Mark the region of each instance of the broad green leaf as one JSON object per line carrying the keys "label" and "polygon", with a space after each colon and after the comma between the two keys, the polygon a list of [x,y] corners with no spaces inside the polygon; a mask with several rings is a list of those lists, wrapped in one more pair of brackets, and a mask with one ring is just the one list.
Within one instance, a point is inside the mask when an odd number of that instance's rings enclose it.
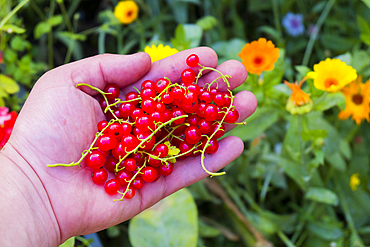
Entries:
{"label": "broad green leaf", "polygon": [[200,44],[203,32],[201,27],[195,24],[183,24],[184,32],[186,41],[190,41],[190,48],[194,48],[199,46]]}
{"label": "broad green leaf", "polygon": [[49,20],[48,18],[47,23],[51,25],[51,26],[55,26],[61,24],[63,22],[63,18],[62,15],[54,15],[56,16],[52,16]]}
{"label": "broad green leaf", "polygon": [[282,83],[283,76],[285,71],[284,65],[285,51],[284,49],[279,49],[279,56],[278,60],[274,65],[274,69],[270,70],[272,71],[267,71],[263,73],[263,80],[262,87],[265,89],[270,88],[275,85]]}
{"label": "broad green leaf", "polygon": [[219,41],[211,45],[211,48],[215,50],[218,55],[228,60],[230,59],[234,59],[240,61],[241,61],[240,57],[238,55],[246,44],[246,41],[241,39],[235,38],[228,41]]}
{"label": "broad green leaf", "polygon": [[75,237],[72,237],[68,239],[62,244],[58,246],[60,247],[73,247],[75,244]]}
{"label": "broad green leaf", "polygon": [[370,0],[360,0],[369,8],[370,8]]}
{"label": "broad green leaf", "polygon": [[367,68],[369,68],[370,64],[370,57],[368,53],[364,50],[358,50],[353,53],[353,60],[352,64],[351,64],[356,71],[360,74]]}
{"label": "broad green leaf", "polygon": [[296,65],[298,66],[294,66],[295,70],[298,72],[297,79],[296,77],[297,81],[298,81],[302,80],[307,74],[307,73],[311,71],[312,70],[308,67],[303,65]]}
{"label": "broad green leaf", "polygon": [[308,189],[308,190],[305,194],[305,198],[311,200],[318,202],[336,206],[337,204],[338,206],[338,198],[336,194],[330,190],[325,188],[313,187],[312,187]]}
{"label": "broad green leaf", "polygon": [[167,0],[168,6],[169,4],[171,8],[173,13],[173,17],[175,18],[176,22],[180,24],[187,23],[188,21],[188,3],[180,1],[174,0]]}
{"label": "broad green leaf", "polygon": [[198,231],[197,212],[196,205],[192,196],[187,189],[183,189],[162,200],[155,205],[136,216],[130,221],[129,228],[129,233],[130,243],[135,247],[185,247],[197,246]]}
{"label": "broad green leaf", "polygon": [[19,27],[15,25],[9,24],[5,24],[1,29],[1,30],[9,32],[11,29],[11,32],[18,33],[16,34],[21,34],[25,32],[26,30],[23,28]]}
{"label": "broad green leaf", "polygon": [[16,35],[18,36],[14,36],[11,40],[10,44],[12,48],[13,49],[17,51],[24,51],[26,47],[26,43],[28,42],[24,41],[23,40],[20,36]]}
{"label": "broad green leaf", "polygon": [[340,171],[344,171],[346,168],[346,163],[342,156],[341,156],[339,152],[337,152],[333,153],[325,154],[325,157],[326,159],[332,167]]}
{"label": "broad green leaf", "polygon": [[326,34],[326,33],[321,35],[321,41],[323,44],[323,45],[329,49],[331,49],[338,52],[345,52],[352,49],[354,45],[358,42],[358,39],[354,38],[345,38],[340,36],[336,34],[330,33],[332,34]]}
{"label": "broad green leaf", "polygon": [[264,133],[264,131],[272,125],[278,120],[279,114],[276,108],[261,107],[257,107],[256,112],[246,120],[247,125],[238,126],[232,130],[227,133],[227,136],[237,136],[244,141],[248,140],[252,140],[257,137]]}
{"label": "broad green leaf", "polygon": [[322,97],[318,99],[313,100],[313,111],[324,111],[332,107],[337,106],[335,105],[341,106],[345,105],[345,99],[344,95],[340,92],[336,93],[334,93],[326,94]]}
{"label": "broad green leaf", "polygon": [[327,137],[327,132],[324,130],[313,130],[312,129],[308,130],[302,131],[302,137],[303,141],[306,141],[318,138],[323,138]]}
{"label": "broad green leaf", "polygon": [[311,222],[309,223],[308,223],[307,227],[310,232],[321,238],[325,240],[335,240],[339,238],[343,235],[343,232],[337,225],[328,223],[315,222]]}
{"label": "broad green leaf", "polygon": [[346,63],[347,65],[351,65],[353,60],[353,58],[350,52],[347,52],[343,54],[336,57],[336,58],[341,60],[341,61]]}
{"label": "broad green leaf", "polygon": [[211,16],[205,16],[196,21],[196,25],[197,25],[201,27],[203,31],[206,31],[210,30],[215,27],[217,23],[217,19],[215,17]]}
{"label": "broad green leaf", "polygon": [[36,39],[40,38],[43,34],[48,33],[51,29],[52,28],[50,24],[46,22],[41,22],[37,24],[34,30],[34,36]]}
{"label": "broad green leaf", "polygon": [[15,93],[19,91],[19,86],[16,81],[15,81],[11,78],[5,75],[1,74],[0,75],[0,87],[6,91],[7,93],[11,94]]}
{"label": "broad green leaf", "polygon": [[341,140],[339,144],[340,150],[342,154],[343,154],[345,158],[349,160],[350,158],[351,160],[352,155],[351,148],[348,141],[342,140]]}

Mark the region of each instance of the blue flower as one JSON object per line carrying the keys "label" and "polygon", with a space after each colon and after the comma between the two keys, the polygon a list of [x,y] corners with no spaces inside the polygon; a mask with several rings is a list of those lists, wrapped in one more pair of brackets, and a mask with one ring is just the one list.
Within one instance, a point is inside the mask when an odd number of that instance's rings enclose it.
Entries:
{"label": "blue flower", "polygon": [[288,12],[284,18],[283,17],[282,23],[286,30],[288,34],[295,37],[300,35],[304,33],[305,29],[303,23],[303,15],[301,14],[295,14]]}

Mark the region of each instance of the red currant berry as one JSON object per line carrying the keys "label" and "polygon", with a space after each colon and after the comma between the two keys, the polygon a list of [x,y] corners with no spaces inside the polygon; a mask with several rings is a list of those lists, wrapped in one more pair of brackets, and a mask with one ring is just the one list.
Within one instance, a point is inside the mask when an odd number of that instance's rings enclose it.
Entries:
{"label": "red currant berry", "polygon": [[226,102],[224,96],[224,94],[222,93],[217,93],[214,97],[213,101],[214,101],[217,106],[223,106]]}
{"label": "red currant berry", "polygon": [[155,127],[153,119],[152,120],[151,116],[145,115],[138,118],[137,117],[136,123],[136,127],[143,131],[147,132],[154,131],[155,129]]}
{"label": "red currant berry", "polygon": [[[155,143],[155,138],[153,135],[151,138],[146,141],[142,144],[141,145],[140,148],[143,150],[151,150]],[[151,133],[141,133],[136,137],[139,139],[140,143],[141,143],[143,139],[144,140],[149,137],[150,134],[151,136]]]}
{"label": "red currant berry", "polygon": [[155,88],[156,92],[161,93],[169,84],[170,83],[169,80],[165,79],[166,78],[161,78],[157,80],[154,85],[154,90]]}
{"label": "red currant berry", "polygon": [[106,109],[107,105],[107,103],[104,98],[103,98],[99,100],[99,104],[102,110],[104,111]]}
{"label": "red currant berry", "polygon": [[[129,182],[132,178],[133,176],[132,172],[127,171],[124,169],[122,170],[120,170],[116,175],[116,179],[120,182],[121,186],[127,186]],[[135,168],[136,170],[136,167]]]}
{"label": "red currant berry", "polygon": [[199,103],[198,108],[196,111],[197,116],[201,117],[202,119],[204,116],[204,111],[207,105],[208,104],[201,102],[203,103]]}
{"label": "red currant berry", "polygon": [[[219,123],[218,125],[217,123],[213,125],[213,129],[212,133],[216,132],[213,137],[217,139],[223,136],[225,132],[225,128],[224,124],[221,124],[221,126],[218,130]],[[217,129],[217,133],[216,131]]]}
{"label": "red currant berry", "polygon": [[[148,161],[149,165],[153,167],[158,167],[163,163],[159,160],[149,156]],[[154,152],[151,152],[152,155],[155,156]]]}
{"label": "red currant berry", "polygon": [[[181,109],[177,108],[179,109],[174,109],[172,113],[172,117],[174,118],[182,116],[186,115],[185,114],[185,112]],[[178,119],[173,122],[176,125],[182,124],[185,120],[185,117]]]}
{"label": "red currant berry", "polygon": [[128,135],[123,137],[121,141],[122,145],[125,147],[127,152],[129,152],[135,149],[139,144],[139,143],[138,139],[134,136],[130,134]]}
{"label": "red currant berry", "polygon": [[225,118],[225,122],[228,123],[234,123],[238,120],[239,116],[239,114],[237,110],[235,109],[231,109],[233,110],[230,110],[227,114]]}
{"label": "red currant berry", "polygon": [[187,86],[187,89],[191,92],[193,92],[196,96],[197,98],[200,93],[200,87],[196,84],[191,84]]}
{"label": "red currant berry", "polygon": [[141,85],[142,90],[143,89],[146,88],[150,88],[154,89],[154,85],[155,83],[153,81],[149,80],[145,80]]}
{"label": "red currant berry", "polygon": [[142,166],[145,160],[145,156],[143,154],[139,153],[132,153],[130,157],[136,160],[137,164],[137,166]]}
{"label": "red currant berry", "polygon": [[128,118],[131,114],[132,112],[135,108],[134,104],[130,102],[125,102],[127,103],[122,103],[119,107],[120,116],[123,118]]}
{"label": "red currant berry", "polygon": [[195,54],[192,54],[188,56],[186,60],[186,64],[190,67],[196,67],[198,65],[199,61],[199,57]]}
{"label": "red currant berry", "polygon": [[125,166],[125,170],[129,171],[133,171],[136,170],[137,164],[136,160],[132,158],[130,158],[126,159],[123,163],[124,168]]}
{"label": "red currant berry", "polygon": [[220,92],[219,91],[217,88],[212,88],[210,91],[211,96],[212,100],[213,100],[216,94]]}
{"label": "red currant berry", "polygon": [[136,119],[141,116],[145,115],[142,109],[138,108],[134,108],[130,115],[136,122]]}
{"label": "red currant berry", "polygon": [[114,136],[110,134],[103,134],[103,135],[99,137],[98,142],[98,146],[101,150],[106,151],[112,150],[117,144],[117,140],[116,140],[115,136]]}
{"label": "red currant berry", "polygon": [[94,170],[99,168],[103,166],[105,162],[105,157],[103,153],[97,150],[94,150],[86,156],[86,163],[89,168],[94,169]]}
{"label": "red currant berry", "polygon": [[190,144],[195,144],[200,141],[201,137],[201,132],[197,127],[193,126],[190,126],[186,128],[185,133],[186,141]]}
{"label": "red currant berry", "polygon": [[105,167],[107,171],[114,173],[115,172],[116,164],[120,161],[114,157],[110,157],[110,159],[109,157],[105,163]]}
{"label": "red currant berry", "polygon": [[[217,151],[219,146],[218,142],[216,138],[211,138],[209,141],[205,150],[206,153],[211,154],[215,153]],[[206,144],[207,140],[205,137],[203,141],[202,149],[203,149],[205,144]]]}
{"label": "red currant berry", "polygon": [[228,93],[223,93],[224,98],[225,102],[223,106],[225,107],[229,107],[231,104],[231,95]]}
{"label": "red currant berry", "polygon": [[208,104],[204,110],[204,118],[209,121],[213,121],[216,120],[218,113],[217,107],[216,106],[212,104]]}
{"label": "red currant berry", "polygon": [[198,123],[199,129],[202,134],[207,134],[211,132],[213,128],[213,127],[211,122],[204,119],[201,119]]}
{"label": "red currant berry", "polygon": [[153,113],[155,110],[156,102],[152,99],[146,99],[141,102],[141,107],[143,111],[149,114]]}
{"label": "red currant berry", "polygon": [[181,87],[174,87],[172,92],[173,92],[175,100],[176,99],[183,99],[185,92],[185,90]]}
{"label": "red currant berry", "polygon": [[165,109],[165,105],[162,103],[160,102],[156,104],[155,109],[157,112],[163,113]]}
{"label": "red currant berry", "polygon": [[172,116],[172,112],[170,110],[166,109],[163,113],[163,122],[166,122],[171,120]]}
{"label": "red currant berry", "polygon": [[144,168],[140,171],[142,172],[141,177],[145,182],[153,182],[157,177],[158,173],[156,169],[152,167],[149,166]]}
{"label": "red currant berry", "polygon": [[198,100],[194,101],[196,102],[188,103],[183,103],[183,105],[181,106],[183,110],[187,113],[192,114],[190,113],[195,113],[197,111],[199,104],[198,105]]}
{"label": "red currant berry", "polygon": [[131,102],[134,106],[138,104],[140,100],[139,95],[137,92],[129,92],[126,96],[126,101],[129,101],[130,99],[130,104]]}
{"label": "red currant berry", "polygon": [[184,95],[183,103],[192,103],[196,101],[197,101],[197,97],[196,94],[190,91]]}
{"label": "red currant berry", "polygon": [[117,123],[112,123],[107,129],[107,133],[116,137],[117,141],[119,141],[125,133],[125,132],[121,124]]}
{"label": "red currant berry", "polygon": [[195,72],[191,69],[187,69],[183,70],[181,74],[181,78],[182,82],[186,83],[184,84],[186,85],[190,84],[195,81],[195,76],[196,78]]}
{"label": "red currant berry", "polygon": [[105,95],[108,100],[113,100],[119,97],[120,92],[118,86],[114,84],[109,84],[105,87],[104,92],[108,94],[105,94]]}
{"label": "red currant berry", "polygon": [[135,189],[131,188],[126,189],[128,188],[126,187],[122,190],[127,192],[126,193],[124,196],[124,198],[128,199],[132,199],[135,195]]}
{"label": "red currant berry", "polygon": [[163,94],[161,98],[163,103],[165,104],[169,104],[173,102],[175,98],[174,94],[171,90],[170,92],[167,92]]}
{"label": "red currant berry", "polygon": [[167,162],[163,164],[159,167],[159,170],[160,174],[165,175],[163,176],[167,176],[171,174],[173,170],[173,163]]}
{"label": "red currant berry", "polygon": [[107,194],[112,195],[113,195],[117,194],[119,189],[120,189],[121,186],[119,181],[116,179],[112,179],[108,181],[107,181],[104,187]]}
{"label": "red currant berry", "polygon": [[104,168],[99,168],[101,169],[97,169],[93,171],[92,175],[92,179],[95,184],[101,185],[105,183],[108,177],[108,173],[107,172]]}
{"label": "red currant berry", "polygon": [[180,152],[181,154],[186,153],[185,156],[190,156],[191,154],[191,152],[188,153],[187,152],[193,148],[193,145],[192,145],[185,141],[181,141],[183,142],[180,142],[179,146]]}
{"label": "red currant berry", "polygon": [[126,148],[121,142],[116,145],[116,146],[112,151],[112,156],[113,154],[114,158],[118,159],[122,158],[127,155],[128,150],[126,153]]}
{"label": "red currant berry", "polygon": [[140,177],[138,176],[137,175],[133,181],[132,180],[131,186],[133,189],[138,190],[142,188],[144,184],[144,180]]}
{"label": "red currant berry", "polygon": [[132,130],[132,128],[130,124],[126,123],[123,123],[121,124],[123,133],[124,136],[130,134]]}
{"label": "red currant berry", "polygon": [[151,115],[151,117],[154,123],[162,123],[164,122],[164,118],[163,113],[159,112],[153,112]]}
{"label": "red currant berry", "polygon": [[140,95],[142,99],[143,100],[151,98],[154,98],[156,95],[156,93],[154,89],[150,88],[145,88],[141,90],[141,94]]}
{"label": "red currant berry", "polygon": [[155,155],[156,156],[160,158],[163,158],[167,156],[169,151],[169,149],[167,145],[163,144],[159,144],[155,147],[154,151]]}
{"label": "red currant berry", "polygon": [[103,120],[99,122],[97,126],[99,131],[102,131],[108,124],[109,123],[105,120]]}
{"label": "red currant berry", "polygon": [[212,97],[210,92],[205,90],[206,91],[202,91],[204,92],[200,94],[198,98],[199,98],[199,100],[203,102],[208,103],[212,102]]}
{"label": "red currant berry", "polygon": [[187,118],[187,122],[191,125],[196,126],[198,126],[198,121],[201,119],[196,115],[192,115]]}

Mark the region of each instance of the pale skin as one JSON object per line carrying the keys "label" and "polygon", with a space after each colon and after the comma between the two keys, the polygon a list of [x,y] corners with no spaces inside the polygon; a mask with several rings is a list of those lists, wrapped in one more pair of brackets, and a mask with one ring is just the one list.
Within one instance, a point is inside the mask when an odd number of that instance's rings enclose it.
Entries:
{"label": "pale skin", "polygon": [[[86,83],[103,90],[107,83],[116,83],[121,89],[122,95],[133,90],[132,85],[140,89],[141,82],[147,79],[155,80],[166,75],[172,82],[179,82],[181,71],[187,67],[185,60],[188,55],[194,53],[199,55],[201,65],[216,68],[223,73],[233,76],[229,81],[232,89],[243,83],[248,75],[244,67],[239,61],[229,61],[217,66],[217,56],[213,49],[202,47],[180,52],[172,56],[152,64],[148,55],[142,52],[132,55],[101,55],[85,59],[56,68],[46,73],[37,81],[20,113],[9,141],[0,153],[1,168],[0,177],[0,246],[57,246],[72,236],[92,233],[126,221],[170,194],[208,176],[201,166],[199,157],[191,157],[177,162],[171,175],[167,177],[162,177],[154,183],[148,183],[130,200],[114,202],[121,195],[111,196],[106,194],[103,187],[92,183],[90,170],[83,161],[80,166],[68,167],[47,167],[46,164],[69,163],[79,160],[82,151],[88,148],[97,130],[97,123],[105,118],[96,99],[97,93],[86,87],[76,88],[75,84]],[[220,141],[219,150],[214,154],[205,156],[205,166],[212,172],[218,171],[240,155],[243,150],[243,143],[238,137],[228,137]],[[240,115],[239,121],[244,120],[254,112],[257,104],[256,99],[252,93],[244,91],[237,94],[233,102]],[[199,80],[199,86],[220,76],[215,72],[209,72]],[[226,86],[220,82],[220,90],[226,90]],[[234,125],[228,125],[225,130],[230,130]]]}

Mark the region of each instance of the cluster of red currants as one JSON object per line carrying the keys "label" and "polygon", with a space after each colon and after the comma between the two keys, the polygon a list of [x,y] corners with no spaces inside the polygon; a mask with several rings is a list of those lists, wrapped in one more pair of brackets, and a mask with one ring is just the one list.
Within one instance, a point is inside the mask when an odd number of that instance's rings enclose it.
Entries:
{"label": "cluster of red currants", "polygon": [[[198,80],[204,70],[210,69],[199,64],[199,57],[195,54],[191,54],[185,61],[190,68],[183,70],[181,74],[181,83],[172,83],[166,76],[155,81],[147,80],[141,84],[141,91],[127,93],[124,100],[120,100],[120,90],[116,85],[110,84],[105,87],[104,91],[91,87],[101,93],[103,97],[99,102],[110,121],[103,120],[97,124],[98,131],[94,140],[89,149],[84,151],[82,157],[79,162],[69,164],[74,165],[78,164],[84,159],[88,167],[93,169],[92,176],[93,183],[104,185],[106,192],[111,195],[121,192],[123,198],[130,199],[135,195],[135,191],[141,189],[145,182],[153,182],[159,179],[161,175],[167,176],[172,173],[175,162],[188,156],[201,155],[203,169],[211,175],[219,175],[209,172],[204,166],[205,153],[212,154],[218,150],[218,139],[224,135],[225,129],[224,123],[235,123],[240,115],[233,105],[233,96],[231,92],[222,92],[211,86],[216,80],[203,87],[197,85]],[[201,67],[197,76],[191,67]],[[114,173],[115,178],[108,180],[108,172]],[[218,72],[227,84],[227,77]]]}

